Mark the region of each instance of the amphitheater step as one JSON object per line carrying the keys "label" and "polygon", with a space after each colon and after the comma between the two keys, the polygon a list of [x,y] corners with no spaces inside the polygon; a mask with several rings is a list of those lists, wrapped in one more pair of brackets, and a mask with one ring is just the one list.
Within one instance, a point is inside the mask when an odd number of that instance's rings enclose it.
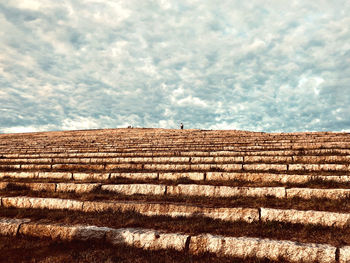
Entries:
{"label": "amphitheater step", "polygon": [[115,229],[106,227],[101,227],[90,225],[67,225],[37,222],[26,219],[15,219],[1,218],[0,221],[1,230],[0,235],[22,235],[33,236],[42,238],[44,237],[69,241],[76,240],[88,241],[102,240],[114,245],[118,245],[122,244],[141,248],[149,250],[172,249],[180,251],[187,251],[193,254],[214,253],[220,256],[229,256],[243,258],[251,257],[264,258],[275,260],[279,260],[284,259],[290,262],[336,262],[337,250],[339,251],[340,262],[345,262],[349,259],[347,247],[342,248],[338,248],[325,244],[313,244],[296,242],[281,240],[273,240],[257,238],[241,237],[227,237],[208,234],[203,234],[192,236],[179,233],[168,233],[150,229],[128,228]]}
{"label": "amphitheater step", "polygon": [[85,193],[94,192],[99,189],[124,195],[165,195],[196,196],[203,196],[215,198],[236,197],[240,196],[245,197],[265,197],[288,198],[294,198],[311,199],[316,198],[323,199],[346,199],[350,198],[350,189],[343,189],[339,188],[335,189],[303,188],[271,187],[248,187],[242,186],[236,187],[209,185],[187,184],[170,185],[156,184],[149,184],[145,183],[141,184],[134,183],[130,184],[112,184],[90,183],[62,183],[30,182],[26,183],[22,182],[4,181],[0,183],[0,190],[13,189],[29,189],[33,191],[62,192],[66,192]]}
{"label": "amphitheater step", "polygon": [[[109,246],[111,251],[143,249],[153,251],[163,255],[176,254],[178,260],[182,255],[192,263],[192,257],[204,259],[206,254],[213,262],[239,260],[247,262],[306,262],[350,262],[350,134],[346,133],[319,132],[297,133],[269,133],[234,131],[178,130],[133,128],[100,130],[14,134],[0,134],[0,219],[0,240],[15,247],[17,241],[24,240],[24,246],[31,244],[30,237],[41,243],[50,240],[51,244],[59,244],[63,240],[76,249],[75,254],[79,253],[77,241]],[[8,255],[11,248],[4,249],[0,241],[0,252]]]}

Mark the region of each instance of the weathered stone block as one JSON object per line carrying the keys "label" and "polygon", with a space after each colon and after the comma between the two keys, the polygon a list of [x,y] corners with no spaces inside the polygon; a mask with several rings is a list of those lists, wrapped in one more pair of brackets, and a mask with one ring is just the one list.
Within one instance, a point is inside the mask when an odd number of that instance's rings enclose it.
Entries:
{"label": "weathered stone block", "polygon": [[63,179],[68,180],[72,179],[72,173],[70,172],[39,172],[38,177],[38,178],[43,179]]}
{"label": "weathered stone block", "polygon": [[186,242],[189,237],[188,235],[179,234],[175,233],[163,233],[158,231],[145,229],[118,229],[108,232],[106,236],[107,241],[111,242],[112,244],[117,245],[124,244],[150,250],[169,249],[174,249],[178,251],[183,251],[185,248]]}
{"label": "weathered stone block", "polygon": [[120,178],[126,178],[138,180],[141,179],[157,179],[158,176],[157,173],[145,173],[141,172],[139,173],[111,173],[111,179]]}
{"label": "weathered stone block", "polygon": [[91,192],[98,188],[101,185],[99,184],[93,183],[85,184],[67,183],[58,183],[57,186],[56,191],[59,192],[69,192],[82,193]]}
{"label": "weathered stone block", "polygon": [[165,185],[147,184],[119,184],[117,185],[105,185],[101,186],[101,189],[107,191],[116,192],[120,194],[127,195],[141,194],[146,195],[164,195],[165,193],[166,187]]}
{"label": "weathered stone block", "polygon": [[80,181],[89,180],[97,180],[95,181],[104,180],[108,180],[109,176],[109,173],[73,173],[73,179],[76,180]]}
{"label": "weathered stone block", "polygon": [[345,213],[341,213],[321,211],[308,210],[306,211],[290,209],[281,209],[265,208],[261,208],[261,221],[274,221],[290,223],[296,223],[318,225],[327,226],[342,227],[349,226],[350,220],[350,214]]}
{"label": "weathered stone block", "polygon": [[30,219],[18,219],[4,218],[0,218],[0,235],[7,235],[14,236],[16,235],[21,224],[26,223],[30,221]]}
{"label": "weathered stone block", "polygon": [[328,245],[314,244],[306,244],[288,241],[241,237],[230,237],[216,236],[209,234],[201,234],[203,235],[192,236],[191,239],[189,249],[190,253],[195,254],[202,254],[207,252],[214,253],[220,256],[229,256],[241,258],[253,257],[262,258],[267,258],[273,260],[279,260],[282,258],[289,262],[311,262],[330,263],[335,262],[335,256],[336,248]]}

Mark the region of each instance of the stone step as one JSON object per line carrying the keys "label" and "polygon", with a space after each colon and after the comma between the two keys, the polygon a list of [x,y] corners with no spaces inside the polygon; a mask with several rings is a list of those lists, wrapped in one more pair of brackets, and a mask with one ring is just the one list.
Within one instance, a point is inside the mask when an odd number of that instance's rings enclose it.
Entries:
{"label": "stone step", "polygon": [[273,197],[280,198],[325,199],[333,200],[350,198],[350,189],[343,189],[339,188],[335,189],[301,188],[271,187],[246,187],[242,186],[238,187],[207,185],[185,184],[172,185],[154,184],[112,184],[90,183],[60,183],[32,182],[28,183],[18,182],[8,182],[4,181],[0,183],[0,190],[5,190],[10,186],[24,187],[34,191],[59,192],[65,192],[86,193],[93,192],[99,189],[104,191],[113,192],[124,195],[133,195],[137,194],[148,195],[167,195],[190,196],[200,196],[214,198],[221,198],[242,196],[243,197]]}
{"label": "stone step", "polygon": [[108,180],[122,179],[141,180],[157,180],[174,181],[184,179],[195,181],[220,182],[240,181],[241,182],[259,183],[270,184],[268,183],[291,184],[306,184],[315,181],[332,183],[350,183],[350,176],[345,174],[343,175],[322,175],[294,174],[272,173],[259,173],[241,172],[237,173],[233,172],[129,172],[107,173],[93,173],[71,172],[0,172],[0,179],[51,179],[68,180],[85,181],[104,182]]}
{"label": "stone step", "polygon": [[259,220],[259,210],[252,208],[243,208],[239,207],[231,208],[225,208],[221,207],[217,208],[202,207],[193,205],[188,205],[165,203],[160,203],[116,201],[83,201],[71,199],[49,198],[44,198],[20,196],[13,197],[1,197],[1,205],[6,208],[35,209],[63,209],[87,212],[100,212],[112,210],[113,211],[134,211],[147,216],[159,216],[161,215],[173,217],[190,217],[194,215],[200,215],[204,217],[215,219],[219,219],[227,221],[242,221],[251,222]]}
{"label": "stone step", "polygon": [[79,171],[106,171],[127,170],[131,170],[135,171],[139,170],[158,171],[207,171],[205,172],[214,171],[245,171],[250,172],[269,171],[288,172],[286,171],[295,172],[350,172],[350,164],[241,164],[237,163],[223,164],[218,163],[206,164],[201,164],[183,163],[179,164],[159,163],[139,163],[99,164],[93,164],[77,163],[75,164],[0,164],[0,170],[43,170],[60,171],[64,170]]}
{"label": "stone step", "polygon": [[266,258],[272,260],[281,260],[291,262],[323,262],[327,263],[336,262],[348,262],[349,258],[349,247],[336,247],[325,244],[305,243],[295,242],[287,240],[275,240],[259,238],[244,237],[233,237],[207,234],[191,235],[180,233],[170,233],[157,230],[141,228],[121,228],[117,229],[108,227],[101,227],[93,225],[75,225],[59,224],[47,222],[46,223],[22,219],[0,218],[0,234],[10,236],[22,235],[43,238],[49,238],[54,240],[73,241],[73,240],[106,242],[115,245],[121,244],[140,248],[150,250],[171,249],[188,253],[195,254],[214,253],[219,256],[226,256],[242,258]]}
{"label": "stone step", "polygon": [[198,157],[194,155],[187,157],[174,157],[170,156],[156,157],[108,157],[110,158],[102,157],[97,158],[95,157],[80,157],[64,158],[62,157],[58,158],[51,155],[50,158],[42,158],[38,157],[32,158],[0,158],[0,164],[115,164],[136,163],[149,164],[153,163],[158,164],[174,164],[178,163],[205,164],[207,163],[212,164],[228,164],[232,163],[255,164],[274,164],[272,163],[281,164],[291,164],[290,170],[294,164],[298,165],[309,164],[346,164],[350,162],[350,155],[344,155],[338,156],[334,155],[322,156],[298,156],[294,155],[290,156],[267,156],[263,155],[261,156],[257,155],[251,156],[216,156]]}
{"label": "stone step", "polygon": [[211,151],[195,151],[191,150],[187,151],[149,151],[127,152],[104,152],[92,151],[80,153],[78,152],[47,152],[41,151],[35,154],[27,153],[19,154],[21,153],[4,153],[0,154],[0,157],[5,158],[79,158],[100,158],[107,157],[111,158],[130,157],[158,157],[185,156],[190,157],[194,156],[199,157],[214,157],[249,156],[307,156],[326,156],[339,156],[350,155],[350,149],[326,149],[302,150],[278,150],[256,151],[218,151],[211,149]]}
{"label": "stone step", "polygon": [[350,227],[350,213],[342,213],[326,211],[305,210],[270,208],[261,207],[257,208],[229,207],[231,208],[217,207],[213,208],[207,207],[201,207],[197,205],[185,205],[177,203],[151,202],[129,201],[82,201],[74,199],[46,198],[19,196],[14,196],[10,197],[1,197],[2,207],[8,208],[33,209],[64,209],[88,212],[121,211],[134,211],[143,215],[150,216],[190,217],[195,215],[215,219],[233,222],[237,221],[254,222],[260,221],[265,222],[278,222],[295,224],[314,225],[343,228],[342,227]]}

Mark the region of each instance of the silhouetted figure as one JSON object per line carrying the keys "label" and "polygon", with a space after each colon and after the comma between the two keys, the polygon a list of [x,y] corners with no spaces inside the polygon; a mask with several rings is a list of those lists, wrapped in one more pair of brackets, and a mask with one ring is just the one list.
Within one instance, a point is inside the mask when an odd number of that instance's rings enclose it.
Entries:
{"label": "silhouetted figure", "polygon": [[180,126],[181,130],[183,130],[184,126],[182,122]]}

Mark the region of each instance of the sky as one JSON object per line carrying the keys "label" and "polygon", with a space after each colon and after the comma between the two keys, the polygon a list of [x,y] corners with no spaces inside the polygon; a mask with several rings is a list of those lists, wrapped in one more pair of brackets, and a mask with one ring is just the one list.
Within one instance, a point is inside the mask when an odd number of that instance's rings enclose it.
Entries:
{"label": "sky", "polygon": [[311,1],[251,0],[207,0],[203,1],[163,0],[7,0],[0,2],[0,133],[109,128],[136,127],[178,128],[183,121],[185,128],[212,129],[228,129],[273,132],[316,131],[350,131],[350,0]]}

